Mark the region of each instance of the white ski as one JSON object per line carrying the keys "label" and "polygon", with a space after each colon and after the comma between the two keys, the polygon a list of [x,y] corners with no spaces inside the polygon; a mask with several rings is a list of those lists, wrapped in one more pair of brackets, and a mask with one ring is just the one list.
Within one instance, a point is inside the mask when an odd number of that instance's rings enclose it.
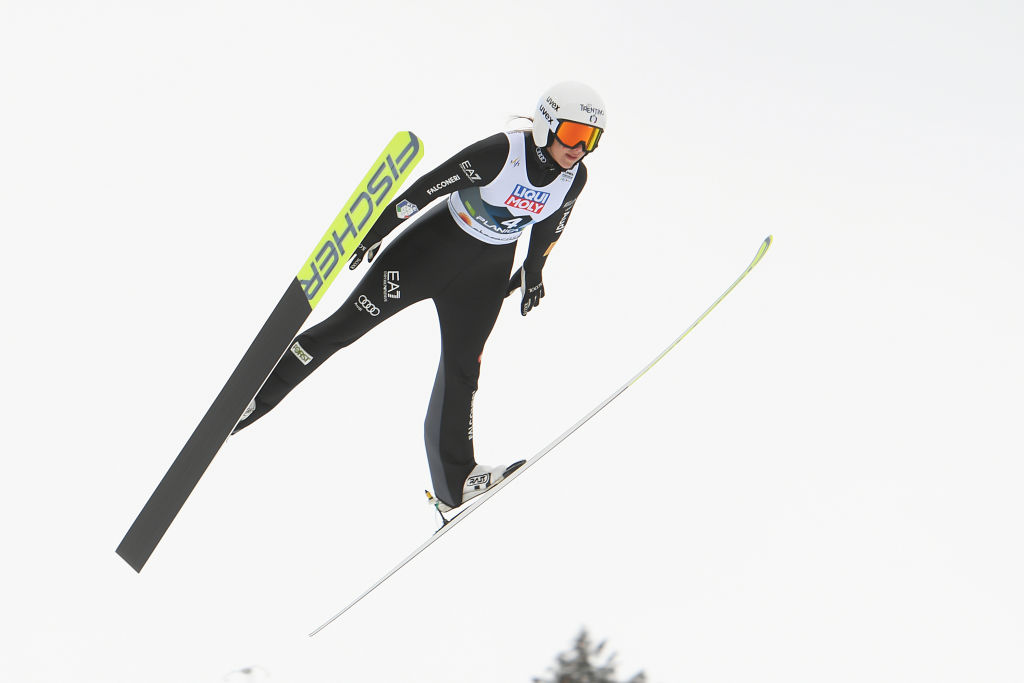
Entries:
{"label": "white ski", "polygon": [[666,348],[634,376],[563,433],[494,486],[475,498],[450,519],[445,519],[443,525],[421,545],[345,607],[310,633],[310,637],[314,636],[349,610],[439,539],[506,486],[532,466],[592,418],[645,374],[678,344],[731,292],[762,259],[772,242],[772,236],[768,235],[762,243],[753,260],[740,275],[695,321]]}

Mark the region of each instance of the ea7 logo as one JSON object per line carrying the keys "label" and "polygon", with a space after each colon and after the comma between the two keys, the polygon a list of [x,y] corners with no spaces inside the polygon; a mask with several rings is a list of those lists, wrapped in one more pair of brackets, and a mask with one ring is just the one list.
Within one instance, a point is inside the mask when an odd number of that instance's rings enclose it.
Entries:
{"label": "ea7 logo", "polygon": [[355,305],[358,309],[366,312],[374,317],[379,316],[381,312],[377,306],[364,295],[360,295]]}
{"label": "ea7 logo", "polygon": [[401,294],[399,281],[400,279],[400,271],[394,270],[389,271],[385,271],[383,277],[383,293],[385,301],[389,299],[401,299]]}
{"label": "ea7 logo", "polygon": [[460,167],[463,173],[469,180],[474,182],[481,181],[481,177],[471,166],[471,162],[467,160],[460,163]]}

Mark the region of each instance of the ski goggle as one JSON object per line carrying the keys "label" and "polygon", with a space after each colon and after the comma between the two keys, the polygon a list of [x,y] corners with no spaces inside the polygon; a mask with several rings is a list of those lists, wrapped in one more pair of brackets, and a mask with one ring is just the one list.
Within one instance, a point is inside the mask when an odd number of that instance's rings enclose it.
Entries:
{"label": "ski goggle", "polygon": [[586,152],[591,152],[596,149],[603,131],[598,127],[571,121],[559,120],[555,133],[556,138],[564,145],[571,148],[583,143]]}

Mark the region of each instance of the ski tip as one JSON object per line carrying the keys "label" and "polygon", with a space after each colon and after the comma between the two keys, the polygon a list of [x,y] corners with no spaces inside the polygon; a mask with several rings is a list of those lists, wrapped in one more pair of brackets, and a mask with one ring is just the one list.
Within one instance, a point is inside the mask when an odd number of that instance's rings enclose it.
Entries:
{"label": "ski tip", "polygon": [[752,269],[763,257],[767,252],[773,241],[773,235],[768,235],[761,244],[754,258],[744,275]]}
{"label": "ski tip", "polygon": [[404,135],[410,142],[415,141],[418,148],[421,149],[423,148],[423,144],[421,139],[412,131],[408,130],[398,131],[394,136],[393,140],[400,140]]}

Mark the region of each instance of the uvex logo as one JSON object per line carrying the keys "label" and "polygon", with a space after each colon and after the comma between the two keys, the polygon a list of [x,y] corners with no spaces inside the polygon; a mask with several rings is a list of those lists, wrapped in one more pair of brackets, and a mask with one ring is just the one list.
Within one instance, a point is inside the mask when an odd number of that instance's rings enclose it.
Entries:
{"label": "uvex logo", "polygon": [[541,115],[542,115],[549,125],[554,123],[555,118],[548,110],[544,105],[541,105],[538,110]]}

